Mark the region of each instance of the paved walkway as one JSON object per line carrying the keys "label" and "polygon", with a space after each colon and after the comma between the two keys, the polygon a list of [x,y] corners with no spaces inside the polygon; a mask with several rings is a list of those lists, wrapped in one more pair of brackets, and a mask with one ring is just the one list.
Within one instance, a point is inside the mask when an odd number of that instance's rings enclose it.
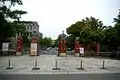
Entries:
{"label": "paved walkway", "polygon": [[[44,55],[33,57],[27,55],[25,56],[12,56],[0,57],[0,74],[92,74],[101,73],[99,74],[104,73],[120,73],[120,60],[105,59],[99,58],[92,58],[76,57],[71,56],[67,57],[58,57],[55,55]],[[6,70],[6,68],[8,65],[8,60],[11,60],[11,66],[14,68],[10,70]],[[76,70],[78,69],[75,69],[80,67],[80,63],[81,59],[83,62],[83,66],[85,70]],[[34,68],[35,62],[37,59],[37,67],[41,68],[39,69],[41,70],[32,70],[33,66]],[[51,69],[55,67],[55,62],[57,59],[57,66],[61,69],[59,70],[53,70]],[[102,67],[102,63],[104,59],[105,61],[105,68],[107,69],[99,69]]]}

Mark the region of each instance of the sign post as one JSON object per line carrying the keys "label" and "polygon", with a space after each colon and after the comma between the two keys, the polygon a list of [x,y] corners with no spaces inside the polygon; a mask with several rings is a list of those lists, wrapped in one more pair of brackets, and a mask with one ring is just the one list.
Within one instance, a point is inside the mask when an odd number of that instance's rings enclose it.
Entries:
{"label": "sign post", "polygon": [[3,43],[2,49],[3,53],[3,54],[7,54],[8,52],[9,43]]}
{"label": "sign post", "polygon": [[81,46],[80,51],[81,56],[84,56],[84,48],[82,47]]}

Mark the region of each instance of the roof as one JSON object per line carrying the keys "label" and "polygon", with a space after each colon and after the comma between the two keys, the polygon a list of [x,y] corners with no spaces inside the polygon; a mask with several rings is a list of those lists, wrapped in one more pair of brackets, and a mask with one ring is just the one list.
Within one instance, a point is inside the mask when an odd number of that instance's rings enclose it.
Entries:
{"label": "roof", "polygon": [[38,23],[35,21],[15,21],[13,22],[24,23],[28,24],[27,23],[29,24],[30,22],[31,24],[36,23],[38,26],[39,27]]}
{"label": "roof", "polygon": [[24,23],[38,23],[35,21],[15,21],[13,22]]}

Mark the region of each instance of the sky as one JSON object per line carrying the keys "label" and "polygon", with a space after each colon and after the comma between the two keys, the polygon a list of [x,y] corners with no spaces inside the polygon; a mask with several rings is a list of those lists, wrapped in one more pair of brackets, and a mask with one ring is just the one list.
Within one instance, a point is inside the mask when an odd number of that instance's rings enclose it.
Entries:
{"label": "sky", "polygon": [[22,16],[22,20],[27,21],[37,21],[39,25],[39,30],[42,34],[43,32],[43,36],[52,37],[50,38],[55,39],[57,38],[59,34],[61,34],[63,30],[66,31],[66,27],[67,28],[71,25],[80,20],[86,17],[88,17],[92,16],[103,21],[104,25],[113,25],[113,18],[117,16],[120,8],[120,0],[23,0],[23,4],[22,6],[18,6],[18,5],[14,8],[24,10],[28,12],[28,14]]}

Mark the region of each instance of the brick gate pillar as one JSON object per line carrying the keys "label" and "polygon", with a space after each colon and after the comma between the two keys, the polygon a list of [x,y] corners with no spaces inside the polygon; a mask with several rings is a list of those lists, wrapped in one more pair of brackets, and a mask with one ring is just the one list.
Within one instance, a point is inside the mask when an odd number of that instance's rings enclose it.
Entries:
{"label": "brick gate pillar", "polygon": [[19,33],[17,40],[17,44],[16,55],[22,55],[22,53],[23,41],[22,37]]}

